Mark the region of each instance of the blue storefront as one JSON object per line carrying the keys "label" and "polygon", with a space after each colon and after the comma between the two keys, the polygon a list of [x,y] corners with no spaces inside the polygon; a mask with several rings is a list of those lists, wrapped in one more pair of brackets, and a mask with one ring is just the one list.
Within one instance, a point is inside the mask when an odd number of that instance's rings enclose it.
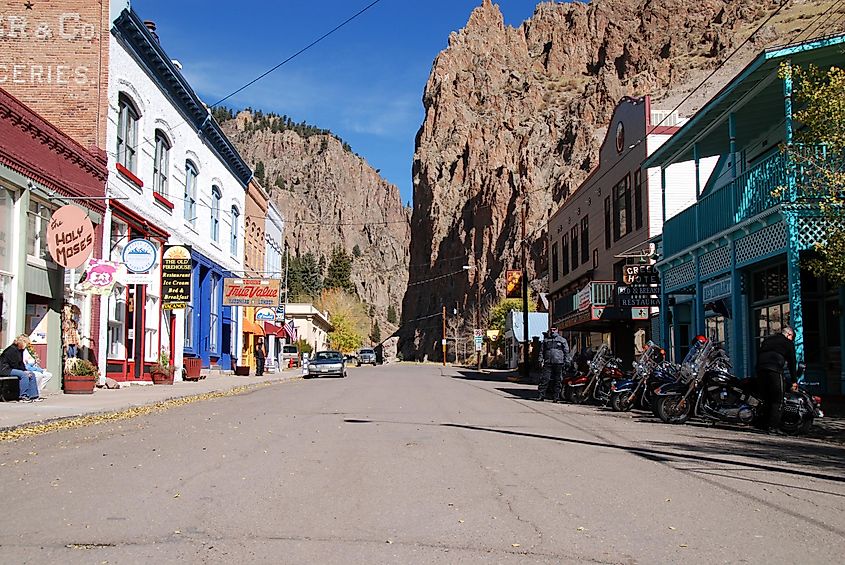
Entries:
{"label": "blue storefront", "polygon": [[[676,360],[682,358],[693,335],[704,334],[725,346],[739,375],[753,374],[759,342],[788,325],[795,329],[797,357],[807,363],[807,381],[818,383],[815,390],[832,394],[845,394],[845,291],[810,273],[803,264],[824,235],[817,197],[805,190],[803,174],[781,147],[788,146],[818,155],[825,147],[794,144],[792,79],[778,74],[782,64],[825,67],[845,65],[845,35],[771,49],[762,53],[643,164],[643,168],[666,167],[676,163],[719,156],[719,162],[709,179],[696,179],[697,202],[665,222],[659,244],[662,288],[659,336]],[[663,178],[663,200],[674,189]]]}
{"label": "blue storefront", "polygon": [[191,302],[186,311],[184,354],[185,358],[200,358],[203,368],[216,367],[225,370],[232,370],[237,361],[237,353],[235,336],[239,335],[238,330],[238,321],[234,307],[223,306],[223,279],[234,276],[215,262],[192,249],[192,277]]}

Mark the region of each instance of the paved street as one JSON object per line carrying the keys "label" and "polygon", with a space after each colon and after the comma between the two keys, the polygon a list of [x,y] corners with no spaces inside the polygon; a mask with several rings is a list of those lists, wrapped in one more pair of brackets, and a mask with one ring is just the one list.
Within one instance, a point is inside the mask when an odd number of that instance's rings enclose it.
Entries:
{"label": "paved street", "polygon": [[697,425],[669,427],[641,414],[616,414],[597,408],[531,402],[532,388],[489,375],[425,364],[353,369],[347,379],[300,380],[261,387],[244,394],[176,407],[163,413],[0,444],[3,511],[0,517],[0,550],[6,563],[147,563],[151,562],[378,563],[552,563],[589,561],[615,563],[840,563],[845,549],[845,450],[838,445],[811,440],[794,440]]}

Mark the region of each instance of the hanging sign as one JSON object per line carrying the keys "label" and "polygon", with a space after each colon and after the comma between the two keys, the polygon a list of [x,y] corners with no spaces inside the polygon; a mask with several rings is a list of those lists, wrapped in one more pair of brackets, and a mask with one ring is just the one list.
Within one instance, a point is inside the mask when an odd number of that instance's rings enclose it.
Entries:
{"label": "hanging sign", "polygon": [[76,290],[85,294],[105,296],[111,294],[113,288],[118,279],[121,275],[123,270],[122,265],[116,262],[105,261],[98,259],[91,259],[88,264],[83,281],[77,285]]}
{"label": "hanging sign", "polygon": [[285,319],[285,305],[280,305],[275,308],[275,321],[284,321]]}
{"label": "hanging sign", "polygon": [[128,244],[124,247],[122,255],[123,262],[126,266],[127,270],[132,273],[146,273],[150,271],[155,264],[157,257],[157,248],[152,242],[146,239],[135,239],[128,242]]}
{"label": "hanging sign", "polygon": [[236,306],[275,307],[279,305],[281,293],[280,279],[254,279],[224,278],[223,306]]}
{"label": "hanging sign", "polygon": [[522,295],[522,270],[506,270],[506,298],[520,298]]}
{"label": "hanging sign", "polygon": [[255,311],[255,320],[265,322],[271,322],[275,321],[276,317],[276,312],[271,308],[261,308]]}
{"label": "hanging sign", "polygon": [[162,298],[162,309],[169,310],[186,308],[191,301],[191,284],[192,264],[190,247],[183,245],[164,246],[161,264],[162,286],[161,290]]}
{"label": "hanging sign", "polygon": [[68,269],[73,269],[82,266],[88,259],[93,251],[94,239],[94,229],[85,209],[72,205],[66,205],[57,210],[50,219],[47,231],[48,248],[51,256],[56,263]]}

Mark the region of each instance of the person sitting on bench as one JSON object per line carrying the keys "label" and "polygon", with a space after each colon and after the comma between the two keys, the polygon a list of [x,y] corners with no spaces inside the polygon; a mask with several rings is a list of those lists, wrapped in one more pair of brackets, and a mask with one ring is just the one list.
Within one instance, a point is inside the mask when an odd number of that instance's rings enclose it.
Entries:
{"label": "person sitting on bench", "polygon": [[39,394],[43,391],[48,381],[52,379],[53,375],[52,373],[45,370],[41,365],[40,359],[31,345],[23,352],[25,366],[27,371],[34,373],[37,381]]}
{"label": "person sitting on bench", "polygon": [[6,348],[0,355],[0,376],[14,376],[19,378],[19,400],[23,402],[38,402],[44,400],[39,395],[37,379],[34,373],[27,370],[23,360],[23,352],[31,343],[29,337],[25,335],[20,335],[14,340],[13,344]]}

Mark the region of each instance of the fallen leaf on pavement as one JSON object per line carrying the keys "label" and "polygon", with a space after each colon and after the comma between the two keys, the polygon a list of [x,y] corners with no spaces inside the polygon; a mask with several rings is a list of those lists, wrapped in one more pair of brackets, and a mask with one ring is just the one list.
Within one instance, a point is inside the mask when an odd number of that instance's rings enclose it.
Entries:
{"label": "fallen leaf on pavement", "polygon": [[520,544],[518,543],[511,543],[512,547],[517,548],[515,547],[520,547]]}

